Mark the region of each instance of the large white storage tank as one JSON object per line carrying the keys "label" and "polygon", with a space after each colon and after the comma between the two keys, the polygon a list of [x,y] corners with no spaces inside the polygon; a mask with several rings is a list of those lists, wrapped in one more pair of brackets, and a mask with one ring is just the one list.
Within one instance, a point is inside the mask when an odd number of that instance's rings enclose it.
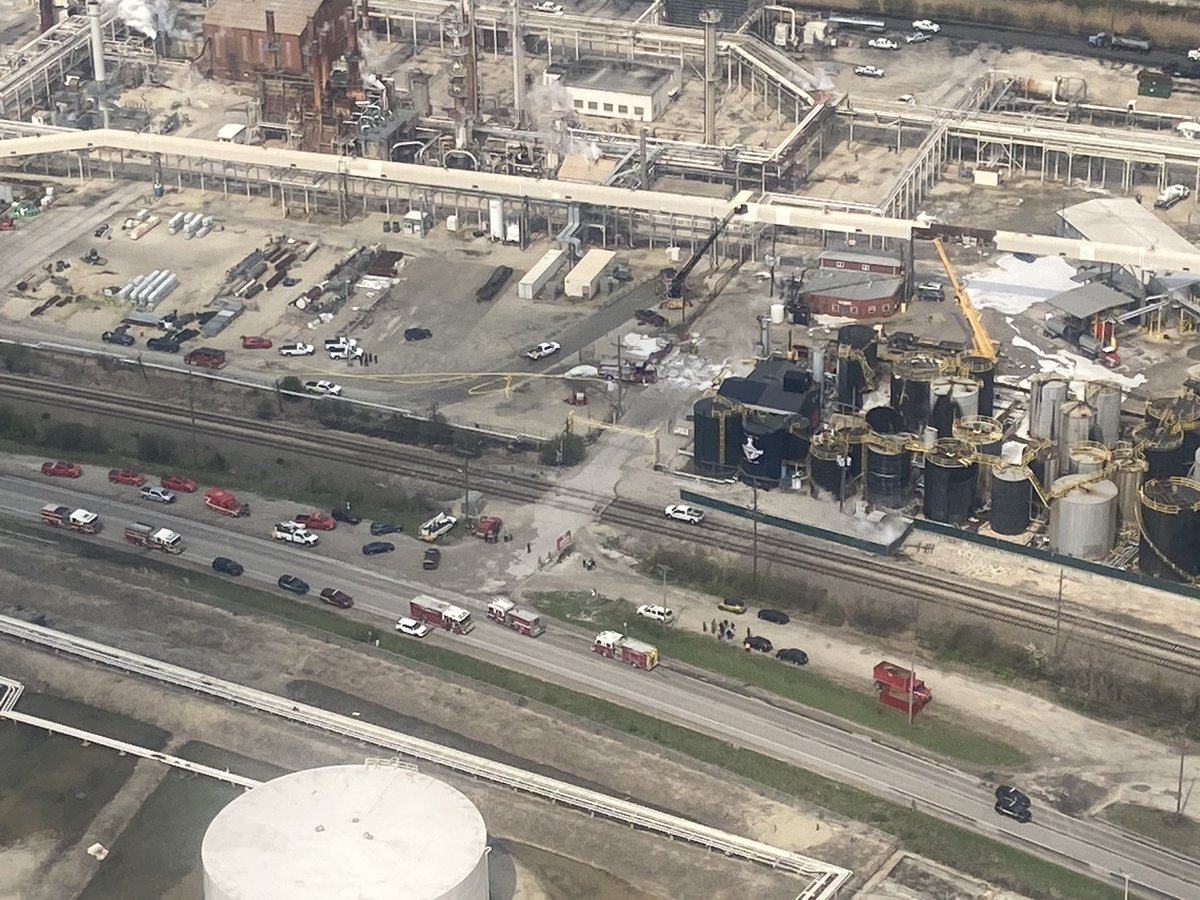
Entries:
{"label": "large white storage tank", "polygon": [[488,203],[489,223],[489,238],[494,241],[503,241],[505,237],[505,222],[503,201],[500,199],[489,199]]}
{"label": "large white storage tank", "polygon": [[252,789],[226,806],[208,827],[201,848],[205,900],[326,900],[345,897],[366,900],[488,900],[487,829],[479,812],[466,796],[443,782],[413,770],[381,764],[331,766],[288,774]]}
{"label": "large white storage tank", "polygon": [[1070,557],[1095,560],[1103,558],[1112,550],[1116,533],[1118,505],[1118,488],[1110,480],[1086,481],[1086,476],[1068,475],[1054,481],[1053,492],[1062,495],[1052,503],[1049,533],[1051,550]]}

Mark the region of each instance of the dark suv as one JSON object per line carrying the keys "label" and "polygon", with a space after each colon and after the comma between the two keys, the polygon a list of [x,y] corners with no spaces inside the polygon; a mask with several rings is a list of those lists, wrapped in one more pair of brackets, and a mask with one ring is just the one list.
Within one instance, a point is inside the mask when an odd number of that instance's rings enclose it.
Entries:
{"label": "dark suv", "polygon": [[746,649],[766,653],[772,652],[773,647],[772,641],[762,636],[753,635],[746,638],[743,644]]}
{"label": "dark suv", "polygon": [[996,802],[994,808],[995,812],[1004,816],[1015,819],[1018,823],[1025,824],[1033,820],[1030,808],[1031,804],[1030,798],[1017,788],[1007,785],[1000,785],[995,792]]}
{"label": "dark suv", "polygon": [[148,338],[147,345],[148,349],[161,352],[172,353],[178,353],[180,350],[180,344],[172,338],[167,336]]}
{"label": "dark suv", "polygon": [[329,588],[324,588],[320,593],[321,600],[325,603],[343,609],[347,609],[353,607],[353,600],[351,596],[339,589]]}
{"label": "dark suv", "polygon": [[757,614],[757,618],[776,624],[785,625],[790,622],[790,617],[782,611],[770,609],[762,609]]}

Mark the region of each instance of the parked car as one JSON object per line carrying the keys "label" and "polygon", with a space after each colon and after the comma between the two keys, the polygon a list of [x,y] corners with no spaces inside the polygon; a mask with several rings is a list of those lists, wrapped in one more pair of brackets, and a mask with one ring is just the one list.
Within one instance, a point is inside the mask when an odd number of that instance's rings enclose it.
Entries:
{"label": "parked car", "polygon": [[323,346],[326,352],[344,348],[357,346],[358,340],[344,335],[340,335],[335,337],[324,339]]}
{"label": "parked car", "polygon": [[439,568],[441,559],[441,550],[434,547],[430,547],[425,550],[423,554],[422,567],[425,570],[435,570]]}
{"label": "parked car", "polygon": [[669,326],[669,322],[667,318],[653,310],[647,309],[643,309],[635,311],[635,319],[639,324],[658,328],[665,328]]}
{"label": "parked car", "polygon": [[770,640],[761,636],[753,635],[746,638],[742,645],[747,649],[765,653],[770,653],[773,649],[773,645]]}
{"label": "parked car", "polygon": [[306,392],[323,396],[331,396],[336,397],[341,395],[342,391],[342,387],[334,382],[327,380],[305,382],[304,387]]}
{"label": "parked car", "polygon": [[659,605],[648,604],[644,604],[637,607],[636,614],[642,617],[665,623],[671,622],[675,617],[672,609]]}
{"label": "parked car", "polygon": [[160,485],[173,491],[189,493],[195,492],[198,486],[195,480],[177,474],[174,474],[163,477],[160,481]]}
{"label": "parked car", "polygon": [[41,472],[44,476],[59,477],[77,478],[81,476],[83,472],[82,467],[78,465],[60,460],[55,462],[44,462],[41,468]]}
{"label": "parked car", "polygon": [[135,342],[135,338],[122,328],[102,333],[101,337],[104,342],[116,345],[125,346],[132,346]]}
{"label": "parked car", "polygon": [[149,485],[141,487],[139,494],[142,499],[163,503],[174,503],[176,499],[175,493],[165,488]]}
{"label": "parked car", "polygon": [[109,471],[107,477],[109,482],[113,484],[120,484],[140,487],[145,484],[146,480],[145,476],[140,473],[122,469],[114,469]]}
{"label": "parked car", "polygon": [[340,345],[328,350],[330,360],[347,360],[352,358],[357,359],[361,358],[366,354],[362,347],[355,345]]}
{"label": "parked car", "polygon": [[934,281],[930,281],[917,284],[917,294],[919,299],[924,300],[934,300],[939,302],[944,300],[944,287],[942,283]]}
{"label": "parked car", "polygon": [[278,523],[272,530],[272,538],[276,540],[308,547],[316,546],[319,542],[319,536],[294,522]]}
{"label": "parked car", "polygon": [[293,575],[286,574],[279,577],[277,584],[280,588],[290,591],[299,595],[303,595],[308,593],[310,589],[309,585],[301,579]]}
{"label": "parked car", "polygon": [[523,356],[532,361],[537,361],[555,354],[559,352],[562,346],[559,343],[551,341],[552,342],[543,342],[524,352]]}
{"label": "parked car", "polygon": [[102,238],[108,231],[110,226],[107,224],[103,224],[94,230],[94,237],[98,238]]}
{"label": "parked car", "polygon": [[1030,798],[1017,788],[1007,785],[999,785],[995,791],[995,797],[997,802],[1028,808],[1031,804]]}
{"label": "parked car", "polygon": [[214,571],[236,577],[242,575],[244,571],[244,567],[237,562],[229,558],[223,557],[216,557],[211,564]]}
{"label": "parked car", "polygon": [[252,350],[271,349],[273,345],[272,339],[262,336],[241,336],[240,339],[242,349]]}
{"label": "parked car", "polygon": [[534,12],[559,16],[563,15],[564,9],[562,5],[551,0],[539,0],[541,1],[533,5],[532,10]]}
{"label": "parked car", "polygon": [[868,46],[873,49],[894,50],[898,50],[900,46],[898,42],[885,37],[881,37],[868,40]]}
{"label": "parked car", "polygon": [[781,611],[772,609],[761,609],[757,614],[758,619],[781,625],[787,625],[790,621],[790,617],[785,613]]}
{"label": "parked car", "polygon": [[326,604],[345,609],[353,607],[353,600],[350,595],[341,590],[332,588],[323,588],[320,594],[321,601]]}
{"label": "parked car", "polygon": [[395,533],[403,532],[403,526],[397,523],[376,521],[371,524],[369,529],[371,536],[380,536]]}
{"label": "parked car", "polygon": [[885,75],[885,70],[872,65],[856,66],[853,71],[856,76],[876,78],[883,78]]}
{"label": "parked car", "polygon": [[363,519],[348,507],[338,507],[331,510],[331,515],[336,521],[350,525],[359,525]]}
{"label": "parked car", "polygon": [[397,620],[395,630],[405,635],[422,638],[429,634],[430,630],[428,625],[408,617],[402,617]]}
{"label": "parked car", "polygon": [[314,530],[330,531],[335,529],[337,523],[332,515],[321,512],[314,512],[295,515],[293,521],[309,529]]}
{"label": "parked car", "polygon": [[395,546],[392,542],[374,541],[363,545],[362,552],[364,556],[373,556],[395,551]]}
{"label": "parked car", "polygon": [[281,345],[279,349],[280,355],[289,357],[306,356],[316,353],[313,345],[301,342],[293,342]]}
{"label": "parked car", "polygon": [[169,353],[178,353],[181,348],[180,343],[168,336],[152,337],[147,340],[147,348],[155,351]]}
{"label": "parked car", "polygon": [[807,664],[809,660],[807,653],[802,650],[794,648],[787,648],[779,650],[776,654],[776,658],[780,660],[802,666]]}
{"label": "parked car", "polygon": [[411,327],[404,330],[404,337],[405,341],[410,342],[420,341],[428,339],[432,337],[432,332],[430,329],[421,327]]}
{"label": "parked car", "polygon": [[284,278],[282,281],[282,285],[286,288],[294,287],[300,283],[302,279],[295,277],[289,277]]}
{"label": "parked car", "polygon": [[666,518],[672,519],[685,522],[696,525],[700,524],[704,521],[705,513],[698,509],[682,504],[675,504],[664,508],[664,514]]}
{"label": "parked car", "polygon": [[747,609],[747,604],[742,600],[731,598],[726,598],[718,604],[718,609],[724,611],[739,614],[745,613]]}
{"label": "parked car", "polygon": [[940,24],[934,22],[928,19],[918,19],[911,24],[915,32],[934,34],[940,32]]}
{"label": "parked car", "polygon": [[921,43],[931,40],[931,35],[927,33],[917,31],[906,36],[906,43],[912,44]]}

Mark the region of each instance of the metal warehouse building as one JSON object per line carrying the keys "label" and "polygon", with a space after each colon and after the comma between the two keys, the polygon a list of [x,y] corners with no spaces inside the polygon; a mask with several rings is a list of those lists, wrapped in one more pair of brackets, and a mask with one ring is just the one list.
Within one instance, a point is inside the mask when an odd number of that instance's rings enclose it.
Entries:
{"label": "metal warehouse building", "polygon": [[585,57],[573,63],[554,64],[545,69],[544,84],[557,84],[565,90],[575,111],[582,115],[635,120],[652,122],[660,115],[680,89],[681,79],[678,69],[637,62]]}

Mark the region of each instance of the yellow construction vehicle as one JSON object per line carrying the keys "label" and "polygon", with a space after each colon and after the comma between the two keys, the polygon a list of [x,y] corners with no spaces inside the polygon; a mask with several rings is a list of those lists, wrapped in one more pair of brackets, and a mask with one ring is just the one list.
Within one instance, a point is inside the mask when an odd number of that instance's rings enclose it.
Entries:
{"label": "yellow construction vehicle", "polygon": [[992,360],[997,359],[997,347],[988,334],[979,312],[972,302],[968,293],[959,279],[940,239],[935,237],[932,242],[939,256],[950,283],[955,299],[971,333],[973,344],[973,351],[976,355]]}

